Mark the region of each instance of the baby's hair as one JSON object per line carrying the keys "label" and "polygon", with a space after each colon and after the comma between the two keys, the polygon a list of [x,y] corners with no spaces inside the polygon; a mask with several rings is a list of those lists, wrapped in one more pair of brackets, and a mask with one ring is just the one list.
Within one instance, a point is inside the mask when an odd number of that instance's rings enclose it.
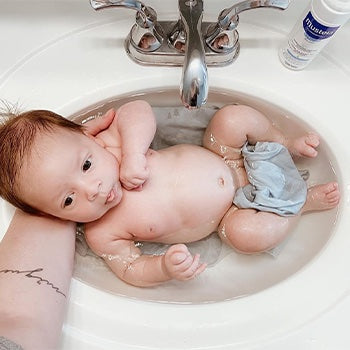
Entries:
{"label": "baby's hair", "polygon": [[83,130],[83,126],[75,123],[53,112],[46,110],[34,110],[17,114],[17,111],[9,111],[6,113],[1,110],[0,139],[0,196],[16,207],[26,212],[33,214],[40,215],[40,211],[26,203],[21,199],[18,181],[20,172],[23,162],[27,160],[31,154],[36,138],[41,132],[51,133],[58,129],[63,129],[81,133]]}

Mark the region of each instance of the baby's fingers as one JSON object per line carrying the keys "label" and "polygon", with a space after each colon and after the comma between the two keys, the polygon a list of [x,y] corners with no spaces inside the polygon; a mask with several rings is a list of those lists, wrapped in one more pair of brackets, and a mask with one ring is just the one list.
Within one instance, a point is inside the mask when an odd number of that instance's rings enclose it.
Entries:
{"label": "baby's fingers", "polygon": [[198,275],[205,270],[206,266],[206,264],[200,262],[200,256],[201,255],[197,254],[192,258],[190,255],[181,265],[178,266],[179,271],[181,274],[182,279],[188,280],[193,278]]}
{"label": "baby's fingers", "polygon": [[206,269],[207,265],[207,263],[201,263],[198,268],[195,272],[192,277],[193,278],[200,274]]}
{"label": "baby's fingers", "polygon": [[194,277],[198,275],[205,270],[206,266],[208,266],[204,263],[201,263],[200,260],[200,254],[196,254],[190,267],[187,269],[186,274],[188,279],[194,278]]}
{"label": "baby's fingers", "polygon": [[122,184],[124,185],[122,186],[128,190],[139,189],[141,189],[143,184],[145,183],[145,179],[141,179],[135,178],[133,179],[129,179],[125,180],[121,179]]}
{"label": "baby's fingers", "polygon": [[115,111],[114,109],[110,109],[103,115],[100,118],[96,118],[87,122],[88,123],[84,124],[86,133],[91,135],[94,136],[98,134],[100,132],[108,128],[113,121],[115,117]]}

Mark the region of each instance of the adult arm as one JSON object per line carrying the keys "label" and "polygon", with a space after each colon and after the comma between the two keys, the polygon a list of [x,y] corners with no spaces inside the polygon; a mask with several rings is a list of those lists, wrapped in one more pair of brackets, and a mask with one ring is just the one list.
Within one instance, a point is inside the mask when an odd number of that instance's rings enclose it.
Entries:
{"label": "adult arm", "polygon": [[68,298],[69,287],[73,268],[75,241],[75,223],[44,217],[32,216],[17,209],[3,240],[0,243],[0,334],[20,345],[26,350],[35,349],[55,349],[60,336]]}

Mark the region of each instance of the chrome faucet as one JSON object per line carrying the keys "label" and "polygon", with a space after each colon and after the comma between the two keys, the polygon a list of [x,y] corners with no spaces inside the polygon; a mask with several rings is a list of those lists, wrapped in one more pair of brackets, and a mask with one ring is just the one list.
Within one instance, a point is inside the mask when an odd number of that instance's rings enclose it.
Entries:
{"label": "chrome faucet", "polygon": [[218,17],[217,22],[210,25],[209,26],[206,33],[206,43],[212,50],[219,53],[222,52],[228,52],[232,50],[239,52],[239,47],[238,32],[236,31],[239,21],[238,14],[244,11],[261,7],[272,8],[283,10],[287,8],[289,4],[289,0],[245,0],[221,11]]}
{"label": "chrome faucet", "polygon": [[156,65],[179,66],[183,67],[180,91],[182,103],[188,108],[199,108],[206,102],[208,93],[208,79],[207,66],[223,66],[232,62],[237,58],[240,49],[237,28],[239,21],[238,14],[244,11],[260,7],[269,7],[283,10],[287,8],[290,0],[246,0],[238,2],[231,7],[223,10],[219,14],[217,22],[202,22],[203,10],[203,0],[178,0],[180,17],[177,21],[158,21],[156,11],[137,0],[90,0],[91,6],[96,10],[112,7],[122,7],[137,10],[135,23],[125,41],[125,49],[129,56],[138,63],[146,65]]}
{"label": "chrome faucet", "polygon": [[162,30],[157,21],[157,16],[155,11],[153,8],[145,6],[142,2],[133,0],[125,0],[121,1],[111,0],[90,0],[90,3],[94,10],[99,10],[114,7],[120,7],[132,9],[137,11],[136,16],[136,21],[131,30],[131,44],[136,47],[138,47],[147,52],[151,52],[158,49],[161,45],[164,37]]}
{"label": "chrome faucet", "polygon": [[204,45],[201,31],[203,11],[203,0],[189,0],[187,1],[179,1],[180,19],[184,30],[186,41],[185,39],[184,58],[182,76],[180,88],[181,99],[184,105],[188,108],[197,108],[206,103],[208,92],[208,78],[207,67],[205,61],[205,56]]}

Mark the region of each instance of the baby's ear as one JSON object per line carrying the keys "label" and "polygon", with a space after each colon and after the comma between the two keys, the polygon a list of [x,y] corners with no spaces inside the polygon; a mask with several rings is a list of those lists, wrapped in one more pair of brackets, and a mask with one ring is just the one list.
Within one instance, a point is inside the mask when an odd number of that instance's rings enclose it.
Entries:
{"label": "baby's ear", "polygon": [[102,139],[101,139],[97,137],[93,136],[90,134],[84,131],[84,134],[95,142],[102,147],[105,148],[106,145],[105,144]]}

